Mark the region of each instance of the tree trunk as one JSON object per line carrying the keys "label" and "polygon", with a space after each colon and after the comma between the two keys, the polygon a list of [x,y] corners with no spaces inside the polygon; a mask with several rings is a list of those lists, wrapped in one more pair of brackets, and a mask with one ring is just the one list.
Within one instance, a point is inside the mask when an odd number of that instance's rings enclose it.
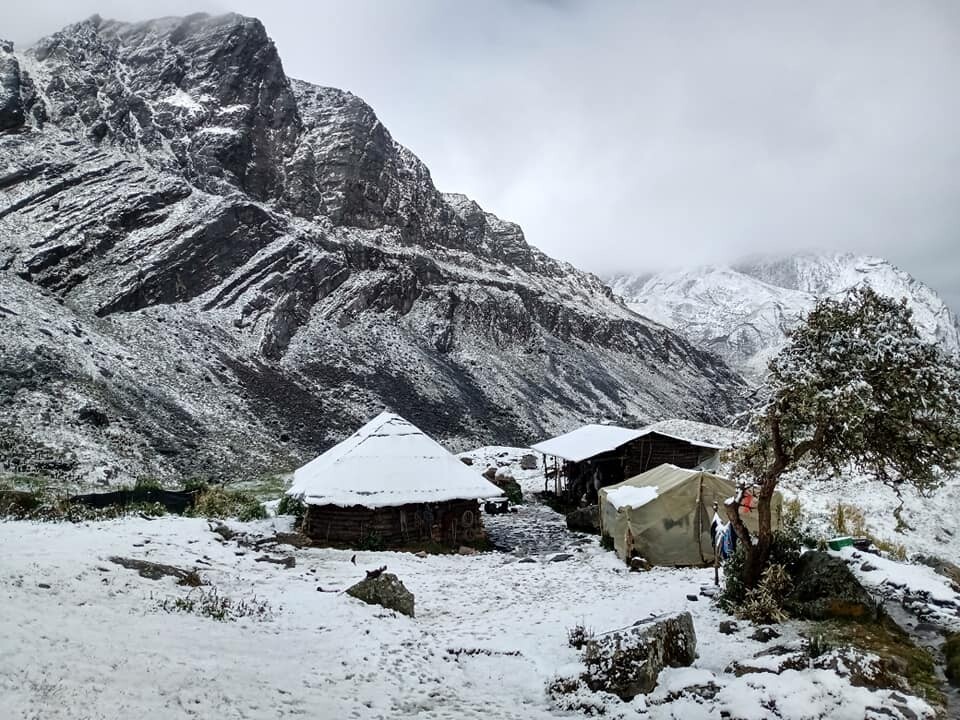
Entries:
{"label": "tree trunk", "polygon": [[761,487],[756,508],[758,519],[758,532],[755,543],[739,514],[739,507],[735,505],[727,506],[728,517],[733,524],[734,529],[745,550],[744,583],[748,589],[756,587],[769,561],[773,542],[771,511],[772,498],[776,485],[772,482],[766,482]]}

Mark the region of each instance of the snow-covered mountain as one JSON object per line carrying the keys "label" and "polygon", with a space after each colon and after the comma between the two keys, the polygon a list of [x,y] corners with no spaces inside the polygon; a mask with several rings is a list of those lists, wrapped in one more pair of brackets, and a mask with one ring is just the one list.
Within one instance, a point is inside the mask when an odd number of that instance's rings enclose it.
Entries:
{"label": "snow-covered mountain", "polygon": [[883,259],[836,253],[805,253],[787,257],[755,259],[730,266],[716,265],[654,275],[619,275],[608,278],[614,292],[626,298],[633,310],[680,332],[697,345],[716,353],[748,377],[757,378],[764,372],[767,362],[785,344],[785,333],[810,311],[818,297],[839,295],[856,286],[869,285],[882,294],[897,298],[905,297],[913,311],[914,320],[924,338],[938,342],[950,353],[960,353],[960,327],[955,316],[933,290]]}
{"label": "snow-covered mountain", "polygon": [[194,15],[133,24],[90,18],[40,41],[24,52],[0,42],[0,472],[35,472],[82,479],[194,473],[230,477],[291,469],[387,406],[456,447],[498,442],[523,445],[596,416],[647,419],[676,415],[713,421],[740,406],[743,383],[725,364],[672,331],[629,312],[598,279],[529,247],[518,225],[501,220],[462,195],[440,193],[423,163],[391,137],[369,106],[350,93],[290,79],[260,21],[236,15]]}

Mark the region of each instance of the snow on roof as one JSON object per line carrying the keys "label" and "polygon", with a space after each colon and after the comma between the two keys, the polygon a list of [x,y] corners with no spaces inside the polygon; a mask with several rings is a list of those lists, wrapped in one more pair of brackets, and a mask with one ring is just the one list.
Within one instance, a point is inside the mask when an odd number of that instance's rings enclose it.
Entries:
{"label": "snow on roof", "polygon": [[604,452],[613,450],[644,435],[644,430],[636,430],[610,425],[589,424],[578,429],[548,440],[532,445],[533,449],[546,455],[552,455],[573,462],[579,462]]}
{"label": "snow on roof", "polygon": [[606,496],[607,501],[613,505],[617,509],[628,506],[632,508],[638,508],[643,506],[655,499],[658,495],[657,488],[653,486],[638,486],[623,485],[607,491]]}
{"label": "snow on roof", "polygon": [[685,441],[698,446],[713,449],[725,449],[731,447],[743,438],[742,431],[690,420],[674,419],[669,419],[654,423],[644,428],[645,433],[654,432],[658,434]]}
{"label": "snow on roof", "polygon": [[605,452],[614,450],[627,443],[653,433],[684,441],[700,447],[718,450],[732,446],[742,436],[739,431],[689,420],[671,419],[657,422],[640,429],[630,429],[617,426],[590,424],[551,439],[532,445],[533,449],[546,455],[551,455],[573,462],[579,462]]}
{"label": "snow on roof", "polygon": [[286,494],[301,498],[306,504],[331,504],[346,507],[357,505],[374,508],[459,499],[484,499],[502,495],[502,491],[466,465],[412,424],[395,414],[383,412],[346,439],[295,471],[293,484]]}

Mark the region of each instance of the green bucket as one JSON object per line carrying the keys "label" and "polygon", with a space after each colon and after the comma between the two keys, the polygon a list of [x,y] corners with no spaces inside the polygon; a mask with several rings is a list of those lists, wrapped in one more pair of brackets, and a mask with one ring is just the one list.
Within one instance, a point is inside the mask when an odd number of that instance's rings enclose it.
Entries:
{"label": "green bucket", "polygon": [[844,547],[848,547],[853,546],[853,538],[848,536],[840,536],[842,537],[837,537],[827,540],[827,546],[833,550],[839,550]]}

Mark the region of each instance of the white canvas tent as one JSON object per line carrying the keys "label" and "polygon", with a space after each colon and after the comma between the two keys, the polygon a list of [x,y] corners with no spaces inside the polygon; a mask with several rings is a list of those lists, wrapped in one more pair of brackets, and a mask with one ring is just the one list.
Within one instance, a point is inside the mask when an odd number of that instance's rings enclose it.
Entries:
{"label": "white canvas tent", "polygon": [[442,502],[458,499],[485,499],[501,496],[503,492],[401,416],[384,411],[346,439],[295,471],[293,483],[287,494],[300,499],[308,505],[360,506],[372,509],[413,504]]}
{"label": "white canvas tent", "polygon": [[[612,537],[615,551],[622,559],[629,559],[634,552],[656,565],[688,566],[713,562],[714,550],[710,532],[714,502],[718,503],[721,520],[726,521],[724,501],[736,494],[736,485],[729,480],[706,471],[680,468],[670,464],[663,464],[644,473],[600,490],[600,508],[601,534]],[[772,528],[779,528],[782,500],[780,493],[775,493],[771,505]],[[753,534],[758,530],[757,512],[741,510],[740,516]]]}

